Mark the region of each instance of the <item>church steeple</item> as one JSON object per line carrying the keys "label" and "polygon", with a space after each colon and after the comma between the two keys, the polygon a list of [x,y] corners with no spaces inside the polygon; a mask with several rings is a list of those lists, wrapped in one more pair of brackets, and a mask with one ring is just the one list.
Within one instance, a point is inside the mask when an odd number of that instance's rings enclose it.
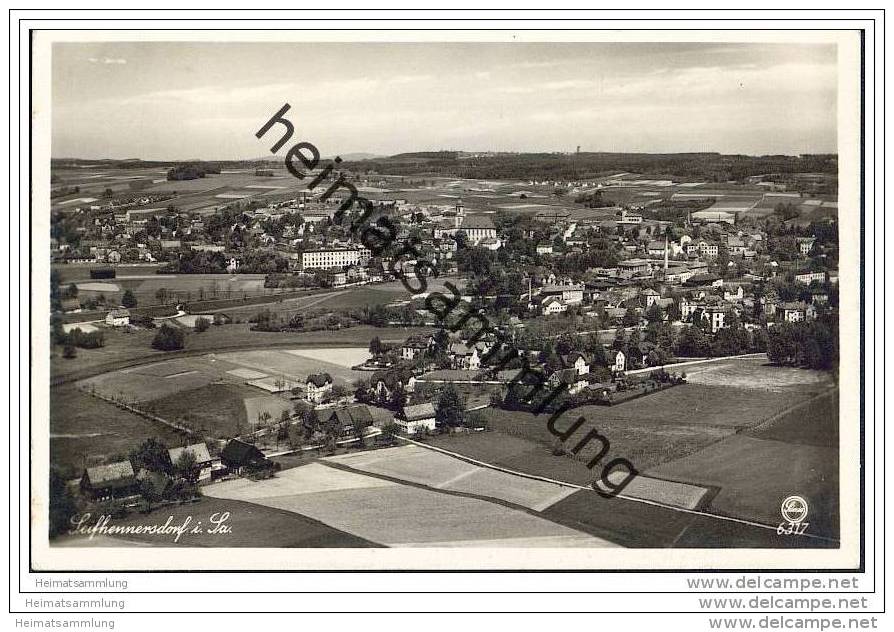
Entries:
{"label": "church steeple", "polygon": [[463,202],[461,197],[457,201],[455,208],[455,227],[459,229],[464,219],[464,207]]}
{"label": "church steeple", "polygon": [[664,262],[664,269],[665,275],[667,274],[669,262],[668,238],[665,234]]}

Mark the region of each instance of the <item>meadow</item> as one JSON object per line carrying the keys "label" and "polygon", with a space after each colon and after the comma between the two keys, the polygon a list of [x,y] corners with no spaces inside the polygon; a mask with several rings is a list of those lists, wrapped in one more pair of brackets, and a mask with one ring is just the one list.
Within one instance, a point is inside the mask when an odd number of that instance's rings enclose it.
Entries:
{"label": "meadow", "polygon": [[486,547],[501,546],[588,547],[611,546],[609,542],[561,525],[520,509],[463,494],[436,490],[345,470],[317,462],[282,471],[275,478],[257,482],[242,479],[224,482],[206,488],[206,495],[224,499],[239,500],[284,510],[312,518],[344,532],[391,547]]}
{"label": "meadow", "polygon": [[[616,457],[627,458],[654,488],[665,480],[713,490],[698,501],[710,512],[772,524],[778,522],[781,499],[795,492],[805,496],[812,507],[812,533],[836,538],[838,529],[837,395],[828,374],[766,366],[749,360],[707,364],[690,369],[690,383],[611,407],[585,406],[569,412],[555,424],[558,430],[566,429],[571,421],[581,415],[586,421],[566,443],[569,448],[593,428],[606,437],[611,446],[602,463]],[[575,458],[553,455],[558,442],[547,428],[547,415],[488,409],[489,432],[472,435],[447,435],[426,440],[435,446],[513,470],[585,485],[600,477],[600,466],[590,471],[584,463],[592,455],[587,447]],[[658,488],[656,499],[675,490]],[[637,495],[633,485],[626,494]],[[598,520],[591,514],[584,522]],[[601,447],[593,441],[592,452]]]}
{"label": "meadow", "polygon": [[168,427],[148,420],[81,391],[73,385],[64,385],[50,389],[50,463],[57,468],[68,478],[79,477],[84,468],[126,456],[129,451],[139,445],[146,438],[155,437],[172,447],[186,444],[185,436]]}

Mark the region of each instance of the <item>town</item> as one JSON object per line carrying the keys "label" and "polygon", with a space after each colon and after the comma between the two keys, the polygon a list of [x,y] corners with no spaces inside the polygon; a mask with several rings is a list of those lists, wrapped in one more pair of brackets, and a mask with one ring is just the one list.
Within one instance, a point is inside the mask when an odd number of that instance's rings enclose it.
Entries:
{"label": "town", "polygon": [[[320,187],[306,187],[273,159],[230,163],[161,163],[53,160],[51,256],[51,530],[64,535],[71,516],[90,508],[127,521],[139,514],[199,503],[221,512],[237,501],[271,506],[263,487],[288,481],[304,494],[289,510],[333,526],[332,532],[288,540],[290,546],[404,545],[418,541],[343,517],[350,509],[314,505],[309,490],[328,490],[327,475],[412,484],[511,503],[542,514],[515,537],[551,537],[570,545],[671,546],[677,534],[639,524],[632,535],[612,524],[606,504],[656,503],[671,514],[675,507],[776,526],[779,503],[760,506],[756,499],[767,490],[741,474],[755,458],[767,472],[755,476],[775,490],[789,481],[815,490],[814,531],[797,546],[826,546],[837,538],[836,450],[837,424],[838,300],[837,156],[589,155],[578,151],[566,154],[426,153],[333,163],[316,174]],[[376,253],[350,226],[365,212],[394,226],[395,248]],[[623,458],[638,474],[621,484],[616,472],[605,471],[602,486],[616,486],[622,497],[596,499],[586,491],[610,457]],[[370,208],[348,207],[336,184],[348,180],[362,193]],[[584,422],[547,428],[547,414],[570,408]],[[760,529],[744,529],[721,547],[767,542]],[[468,541],[481,536],[445,532],[436,541]],[[687,537],[711,539],[708,521]],[[433,306],[447,302],[458,307],[445,313]]]}

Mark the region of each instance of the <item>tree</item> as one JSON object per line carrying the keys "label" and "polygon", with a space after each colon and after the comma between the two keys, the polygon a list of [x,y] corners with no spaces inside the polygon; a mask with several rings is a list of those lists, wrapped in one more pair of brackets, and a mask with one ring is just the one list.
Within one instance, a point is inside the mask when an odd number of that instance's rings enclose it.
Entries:
{"label": "tree", "polygon": [[650,323],[655,323],[662,322],[664,318],[664,315],[660,306],[656,301],[648,308],[645,314],[646,319]]}
{"label": "tree", "polygon": [[668,321],[673,322],[679,321],[682,317],[679,307],[676,301],[673,301],[668,307],[666,311]]}
{"label": "tree", "polygon": [[56,468],[51,468],[49,480],[49,496],[48,500],[49,518],[49,536],[54,537],[68,531],[71,527],[71,519],[77,511],[74,498],[68,488],[66,480]]}
{"label": "tree", "polygon": [[167,303],[169,296],[167,288],[162,287],[157,290],[155,294],[155,297],[159,304],[163,304]]}
{"label": "tree", "polygon": [[463,425],[464,413],[464,402],[462,397],[453,384],[449,384],[441,391],[436,404],[436,422],[439,426],[456,427]]}
{"label": "tree", "polygon": [[173,327],[167,324],[163,324],[156,334],[152,341],[151,346],[157,350],[168,351],[178,350],[184,348],[185,338],[185,334],[182,329]]}
{"label": "tree", "polygon": [[265,410],[263,411],[259,411],[257,417],[257,429],[261,429],[267,425],[272,417],[271,413]]}
{"label": "tree", "polygon": [[124,293],[121,300],[121,304],[126,308],[135,308],[138,303],[136,297],[130,289],[126,289]]}
{"label": "tree", "polygon": [[681,329],[678,338],[678,355],[689,357],[702,357],[707,356],[710,350],[710,342],[707,337],[701,329],[695,326],[686,326]]}
{"label": "tree", "polygon": [[196,464],[196,457],[190,450],[183,450],[177,460],[173,465],[173,473],[191,483],[197,482],[199,473]]}
{"label": "tree", "polygon": [[167,447],[157,439],[150,438],[143,441],[138,448],[131,451],[129,455],[134,471],[138,471],[142,469],[169,474],[172,470],[172,464],[171,464]]}
{"label": "tree", "polygon": [[639,368],[642,363],[642,353],[640,349],[640,345],[642,341],[641,335],[638,329],[634,329],[631,333],[627,341],[625,355],[627,356],[629,368]]}
{"label": "tree", "polygon": [[318,413],[314,407],[304,402],[298,402],[295,407],[295,414],[301,419],[301,423],[305,430],[307,436],[311,436],[312,434],[320,429],[320,422]]}
{"label": "tree", "polygon": [[369,347],[369,352],[375,357],[380,356],[384,351],[384,346],[381,340],[377,335],[370,340]]}
{"label": "tree", "polygon": [[591,363],[595,366],[604,367],[608,365],[608,360],[607,355],[605,349],[601,344],[597,344],[592,351],[592,356]]}
{"label": "tree", "polygon": [[720,242],[718,246],[718,255],[716,261],[718,268],[718,274],[723,277],[726,277],[729,270],[730,257],[728,248],[726,242]]}
{"label": "tree", "polygon": [[362,421],[356,419],[352,419],[352,432],[354,436],[357,440],[358,446],[363,447],[365,446],[365,426]]}
{"label": "tree", "polygon": [[625,331],[621,328],[616,329],[614,338],[612,344],[612,349],[614,350],[621,351],[625,350],[627,345],[626,340]]}
{"label": "tree", "polygon": [[208,318],[202,317],[198,317],[195,322],[194,326],[195,332],[200,333],[205,331],[211,326],[211,322]]}
{"label": "tree", "polygon": [[408,398],[406,391],[402,386],[396,386],[393,390],[388,401],[389,406],[394,410],[400,410],[406,405]]}
{"label": "tree", "polygon": [[305,443],[305,431],[298,425],[288,427],[288,441],[291,449],[297,451],[301,450]]}
{"label": "tree", "polygon": [[73,359],[77,357],[77,352],[75,346],[70,342],[66,342],[64,346],[63,353],[63,358],[69,359]]}
{"label": "tree", "polygon": [[331,391],[331,397],[336,400],[339,400],[345,397],[349,394],[349,390],[341,384],[333,384]]}
{"label": "tree", "polygon": [[464,425],[469,428],[476,429],[486,429],[488,425],[488,418],[480,411],[474,411],[467,415],[464,421]]}
{"label": "tree", "polygon": [[382,436],[389,444],[394,442],[394,438],[400,433],[401,427],[397,424],[392,421],[385,424],[381,427]]}

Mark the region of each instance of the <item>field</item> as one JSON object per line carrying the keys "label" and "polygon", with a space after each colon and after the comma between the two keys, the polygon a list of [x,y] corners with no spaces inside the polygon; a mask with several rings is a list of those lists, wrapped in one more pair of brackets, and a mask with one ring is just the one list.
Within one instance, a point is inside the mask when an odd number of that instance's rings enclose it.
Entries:
{"label": "field", "polygon": [[[267,411],[275,419],[294,404],[287,395],[274,395],[246,383],[260,378],[281,379],[281,370],[303,382],[309,372],[327,370],[345,384],[356,378],[350,367],[368,356],[367,343],[374,334],[395,343],[420,330],[363,328],[302,334],[250,333],[245,325],[227,325],[188,335],[188,352],[169,354],[149,349],[152,332],[123,333],[106,329],[107,346],[99,350],[80,350],[76,360],[52,359],[57,378],[65,375],[70,381],[51,387],[51,462],[75,476],[87,461],[90,465],[123,455],[146,438],[156,436],[171,446],[180,445],[183,439],[175,431],[118,408],[78,389],[93,389],[106,396],[140,402],[141,407],[171,421],[182,421],[212,437],[230,437],[257,421],[259,413]],[[266,350],[216,353],[212,350],[241,345]]]}
{"label": "field", "polygon": [[538,511],[542,511],[575,491],[573,487],[518,477],[487,468],[481,467],[420,447],[411,445],[369,452],[353,453],[327,459],[356,470],[381,475],[438,489],[456,491],[471,495],[497,499]]}
{"label": "field", "polygon": [[583,546],[611,546],[607,542],[518,509],[461,494],[443,492],[343,470],[317,463],[281,471],[274,479],[256,482],[243,479],[225,482],[208,487],[205,493],[215,497],[246,501],[307,516],[340,530],[387,546],[414,547],[458,547],[531,546],[554,547]]}
{"label": "field", "polygon": [[254,169],[223,171],[219,174],[209,174],[200,179],[180,181],[167,181],[166,169],[157,167],[134,169],[123,169],[93,167],[82,169],[53,169],[53,175],[59,179],[52,187],[80,187],[79,193],[53,198],[53,210],[76,207],[81,204],[98,203],[82,201],[91,197],[102,200],[104,191],[109,187],[117,196],[177,193],[174,198],[158,202],[137,210],[165,209],[170,203],[182,210],[202,212],[211,211],[235,200],[259,198],[264,199],[294,197],[297,192],[304,189],[304,184],[291,176],[283,169],[274,169],[274,177],[254,175]]}
{"label": "field", "polygon": [[[350,369],[348,362],[355,360],[362,362],[369,355],[365,348],[337,348],[332,351],[331,361],[323,360],[328,354],[323,350],[270,349],[199,355],[150,363],[101,374],[78,382],[77,387],[109,397],[140,403],[143,408],[171,421],[180,421],[211,436],[221,438],[231,437],[247,430],[246,423],[255,423],[261,413],[268,412],[274,420],[284,411],[292,408],[289,387],[304,383],[308,374],[323,371],[330,373],[337,382],[347,386],[364,374]],[[274,391],[286,391],[280,395],[265,394]],[[284,387],[272,386],[277,381],[283,381]]]}
{"label": "field", "polygon": [[61,469],[66,477],[79,476],[85,466],[91,466],[110,458],[125,455],[148,437],[157,437],[171,447],[183,444],[184,437],[172,429],[118,408],[113,405],[79,391],[71,384],[50,389],[50,462]]}
{"label": "field", "polygon": [[[831,378],[815,372],[766,366],[754,361],[730,361],[689,367],[690,383],[611,407],[585,406],[568,413],[555,424],[558,431],[568,428],[570,421],[582,415],[587,421],[565,444],[570,447],[583,438],[587,429],[596,429],[611,445],[602,462],[624,456],[647,478],[625,490],[624,494],[683,506],[693,502],[713,513],[773,524],[779,521],[780,501],[790,494],[802,494],[811,505],[812,534],[836,538],[838,517],[837,392],[830,390]],[[452,435],[429,439],[433,445],[506,468],[579,484],[587,484],[601,476],[600,466],[591,471],[584,464],[601,445],[592,440],[592,452],[585,447],[575,459],[552,455],[556,440],[546,427],[548,416],[489,409],[490,432],[473,435]],[[662,480],[694,487],[679,488],[662,484]],[[566,507],[565,517],[572,520],[574,512]],[[548,511],[558,511],[563,502]],[[592,515],[585,522],[597,520]]]}
{"label": "field", "polygon": [[263,332],[251,331],[249,324],[242,323],[212,327],[202,333],[188,332],[184,350],[176,352],[160,352],[151,348],[151,342],[156,332],[152,330],[124,331],[105,329],[105,347],[98,349],[79,349],[77,359],[63,359],[57,355],[51,360],[51,376],[57,378],[99,373],[125,367],[130,364],[166,360],[183,356],[231,349],[290,348],[368,347],[369,341],[377,335],[383,342],[392,343],[403,342],[408,336],[430,332],[431,328],[409,327],[397,327],[377,328],[369,326],[360,326],[333,331],[327,330],[304,332]]}
{"label": "field", "polygon": [[106,280],[92,280],[89,276],[89,269],[98,266],[68,265],[58,265],[53,268],[63,271],[63,285],[73,283],[78,287],[80,299],[103,296],[109,305],[118,305],[124,292],[129,289],[136,297],[139,306],[159,305],[156,295],[161,288],[167,291],[169,303],[175,296],[178,301],[186,302],[204,299],[236,299],[244,297],[269,296],[271,301],[275,301],[278,290],[264,287],[265,274],[193,274],[189,275],[155,274],[154,270],[147,272],[136,272],[124,267],[118,267],[116,278]]}
{"label": "field", "polygon": [[150,403],[153,412],[166,419],[186,422],[192,427],[200,429],[208,436],[231,437],[240,434],[248,429],[247,421],[257,419],[257,412],[252,417],[248,416],[246,403],[251,396],[257,394],[254,389],[236,384],[210,384],[180,392],[175,396],[159,398]]}

